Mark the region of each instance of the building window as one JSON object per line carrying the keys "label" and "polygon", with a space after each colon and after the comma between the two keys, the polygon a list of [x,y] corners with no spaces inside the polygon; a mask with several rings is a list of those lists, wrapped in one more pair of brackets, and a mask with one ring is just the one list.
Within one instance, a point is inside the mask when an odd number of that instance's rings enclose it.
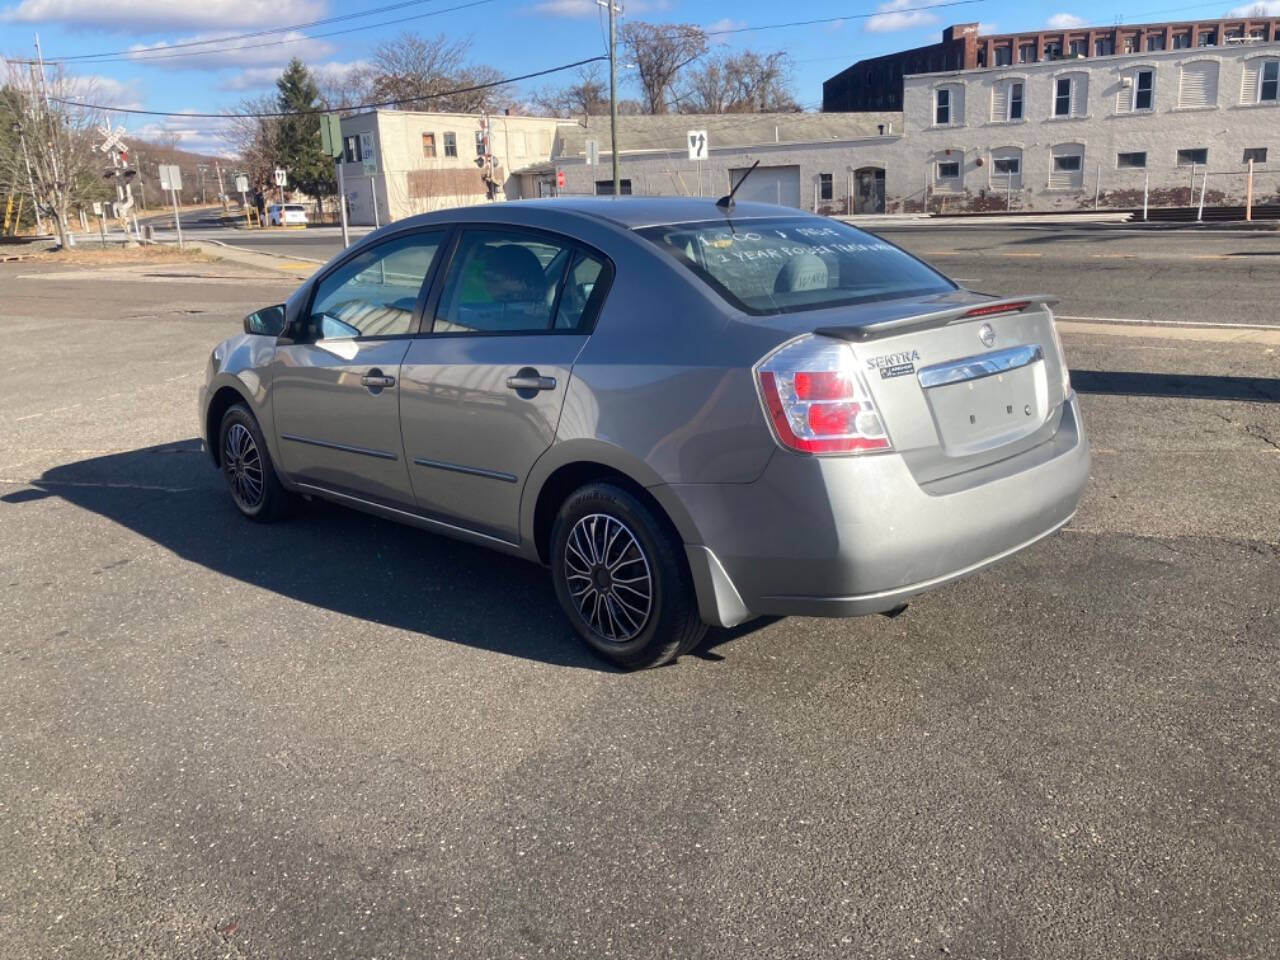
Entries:
{"label": "building window", "polygon": [[458,157],[456,134],[454,132],[444,132],[443,137],[444,157]]}
{"label": "building window", "polygon": [[1257,164],[1262,164],[1266,163],[1267,157],[1267,148],[1264,147],[1260,148],[1245,148],[1243,155],[1242,163],[1247,164],[1251,161]]}
{"label": "building window", "polygon": [[1017,176],[1020,172],[1020,159],[1016,157],[1002,157],[993,159],[994,173],[1004,176]]}
{"label": "building window", "polygon": [[1020,44],[1019,49],[1018,63],[1031,63],[1036,61],[1036,49],[1034,44]]}
{"label": "building window", "polygon": [[819,173],[819,198],[822,200],[833,200],[833,174],[829,173]]}
{"label": "building window", "polygon": [[1079,189],[1083,186],[1084,148],[1082,144],[1063,144],[1051,148],[1051,163],[1048,187],[1052,189]]}
{"label": "building window", "polygon": [[1146,152],[1122,152],[1117,154],[1117,168],[1146,168]]}
{"label": "building window", "polygon": [[1173,49],[1185,49],[1190,48],[1191,42],[1189,33],[1179,33],[1173,35]]}
{"label": "building window", "polygon": [[1146,41],[1146,49],[1148,52],[1155,51],[1160,51],[1164,50],[1164,36],[1162,33],[1158,34],[1147,34]]}
{"label": "building window", "polygon": [[1260,102],[1277,102],[1280,85],[1280,61],[1271,60],[1264,63],[1261,70],[1258,98]]}
{"label": "building window", "polygon": [[1189,149],[1178,149],[1176,157],[1176,166],[1207,165],[1207,160],[1208,152],[1207,148],[1191,148]]}
{"label": "building window", "polygon": [[1197,37],[1197,46],[1203,48],[1216,46],[1216,31],[1209,30],[1200,32]]}
{"label": "building window", "polygon": [[994,52],[995,56],[995,66],[1007,66],[1011,64],[1012,58],[1012,47],[1003,45],[995,48]]}
{"label": "building window", "polygon": [[936,98],[935,121],[935,125],[946,125],[950,123],[951,111],[951,90],[944,88],[936,90]]}
{"label": "building window", "polygon": [[[595,189],[596,195],[613,195],[613,180],[600,180],[595,182]],[[624,178],[619,180],[620,195],[632,195],[632,180]]]}
{"label": "building window", "polygon": [[485,133],[478,129],[475,133],[475,146],[477,158],[483,158],[486,154]]}
{"label": "building window", "polygon": [[1094,56],[1108,56],[1114,54],[1114,47],[1112,38],[1100,38],[1095,41],[1094,52]]}
{"label": "building window", "polygon": [[1138,52],[1138,38],[1135,36],[1124,36],[1122,43],[1122,49],[1124,54],[1130,54]]}
{"label": "building window", "polygon": [[1082,170],[1082,157],[1078,155],[1060,155],[1054,157],[1054,171],[1068,173],[1079,172]]}
{"label": "building window", "polygon": [[1069,57],[1082,57],[1086,55],[1087,49],[1087,41],[1083,39],[1070,40],[1069,49]]}
{"label": "building window", "polygon": [[432,158],[436,157],[435,133],[422,133],[422,144],[423,156],[426,158]]}
{"label": "building window", "polygon": [[1154,72],[1150,70],[1141,70],[1136,73],[1134,95],[1134,110],[1150,110],[1153,106],[1153,94]]}
{"label": "building window", "polygon": [[958,161],[939,161],[937,165],[937,178],[939,181],[944,180],[955,180],[960,178],[960,165]]}
{"label": "building window", "polygon": [[1047,60],[1053,60],[1060,59],[1062,55],[1062,45],[1060,41],[1047,41],[1044,45],[1044,58]]}
{"label": "building window", "polygon": [[1014,82],[1010,84],[1008,115],[1009,120],[1019,120],[1023,118],[1023,82]]}
{"label": "building window", "polygon": [[362,154],[361,150],[360,139],[358,135],[353,135],[345,138],[345,161],[348,163],[358,163],[362,161]]}
{"label": "building window", "polygon": [[1071,78],[1067,77],[1057,78],[1055,85],[1054,112],[1054,117],[1065,117],[1071,115],[1072,83]]}

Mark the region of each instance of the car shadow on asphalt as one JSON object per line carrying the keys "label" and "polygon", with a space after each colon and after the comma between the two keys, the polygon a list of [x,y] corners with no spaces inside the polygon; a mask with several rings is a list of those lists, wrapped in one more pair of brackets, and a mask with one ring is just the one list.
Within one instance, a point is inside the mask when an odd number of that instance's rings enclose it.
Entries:
{"label": "car shadow on asphalt", "polygon": [[1272,378],[1117,371],[1082,370],[1072,369],[1070,373],[1072,385],[1079,393],[1193,399],[1212,399],[1272,403],[1280,402],[1280,379]]}
{"label": "car shadow on asphalt", "polygon": [[[557,604],[547,571],[535,564],[324,502],[311,502],[289,519],[269,526],[243,520],[228,499],[221,477],[195,439],[82,460],[50,468],[29,487],[0,496],[6,510],[53,496],[120,524],[192,563],[290,600],[337,612],[354,619],[503,654],[561,666],[623,673],[593,655],[574,633]],[[768,624],[761,620],[730,630],[711,630],[694,655],[713,661],[723,658],[711,649]]]}

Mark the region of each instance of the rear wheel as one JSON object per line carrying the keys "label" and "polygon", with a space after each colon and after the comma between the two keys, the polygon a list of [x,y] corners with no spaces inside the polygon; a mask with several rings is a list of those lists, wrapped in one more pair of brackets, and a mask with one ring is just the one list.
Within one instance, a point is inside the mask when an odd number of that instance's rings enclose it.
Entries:
{"label": "rear wheel", "polygon": [[219,455],[222,472],[232,499],[241,514],[257,522],[270,522],[286,515],[293,506],[294,498],[279,482],[258,423],[245,405],[237,403],[230,407],[223,416],[219,434]]}
{"label": "rear wheel", "polygon": [[707,628],[699,617],[694,589],[679,540],[649,507],[620,487],[603,482],[581,487],[561,506],[552,534],[551,567],[557,597],[577,632],[596,653],[630,670],[661,665],[694,648]]}

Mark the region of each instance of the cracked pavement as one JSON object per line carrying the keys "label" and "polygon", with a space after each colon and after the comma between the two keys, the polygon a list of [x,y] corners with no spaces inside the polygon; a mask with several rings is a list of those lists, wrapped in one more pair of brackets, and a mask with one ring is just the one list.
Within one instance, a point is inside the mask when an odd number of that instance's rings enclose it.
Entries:
{"label": "cracked pavement", "polygon": [[[0,623],[0,954],[47,958],[655,957],[1272,958],[1280,952],[1280,449],[1280,347],[1155,330],[1065,332],[1095,459],[1085,503],[1065,532],[983,573],[919,599],[898,619],[778,620],[712,632],[696,654],[658,671],[621,675],[586,655],[563,623],[542,569],[334,507],[316,506],[289,523],[263,528],[239,521],[196,442],[194,391],[210,348],[251,309],[280,299],[297,280],[222,264],[185,268],[238,279],[58,276],[58,267],[0,264]],[[1160,300],[1215,301],[1217,319],[1261,318],[1269,291],[1221,286],[1212,261],[1172,271]],[[1147,280],[1079,279],[1120,318],[1143,315]]]}

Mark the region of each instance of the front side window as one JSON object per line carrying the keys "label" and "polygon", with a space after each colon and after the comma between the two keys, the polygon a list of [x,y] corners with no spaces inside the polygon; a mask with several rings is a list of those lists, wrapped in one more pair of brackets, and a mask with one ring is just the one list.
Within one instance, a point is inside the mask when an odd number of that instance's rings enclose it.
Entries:
{"label": "front side window", "polygon": [[833,174],[829,173],[821,173],[819,176],[819,196],[821,200],[833,200]]}
{"label": "front side window", "polygon": [[1020,120],[1023,116],[1023,83],[1019,82],[1014,82],[1010,84],[1008,118],[1011,120]]}
{"label": "front side window", "polygon": [[1208,152],[1207,148],[1178,149],[1176,162],[1178,166],[1203,165],[1207,164],[1207,158]]}
{"label": "front side window", "polygon": [[755,315],[815,309],[953,290],[956,286],[931,268],[897,248],[842,222],[808,217],[750,221],[749,229],[720,220],[648,227],[637,231],[703,280],[734,307]]}
{"label": "front side window", "polygon": [[951,90],[943,88],[936,91],[935,125],[945,125],[950,123],[951,111]]}
{"label": "front side window", "polygon": [[434,133],[422,133],[422,146],[424,158],[434,158],[436,155],[436,146]]}
{"label": "front side window", "polygon": [[1278,98],[1278,88],[1280,88],[1280,61],[1271,60],[1264,63],[1260,72],[1259,95],[1259,102],[1276,102]]}
{"label": "front side window", "polygon": [[578,251],[572,246],[541,235],[506,229],[466,230],[453,257],[435,315],[433,333],[470,333],[481,332],[518,334],[551,331],[566,274]]}
{"label": "front side window", "polygon": [[1122,152],[1117,154],[1117,168],[1146,168],[1146,152]]}
{"label": "front side window", "polygon": [[1153,94],[1154,72],[1150,70],[1139,70],[1135,76],[1134,110],[1151,110],[1153,105]]}
{"label": "front side window", "polygon": [[437,232],[402,236],[365,250],[348,260],[319,282],[313,297],[309,317],[309,335],[315,339],[347,339],[357,337],[395,336],[412,333],[413,319],[419,295],[440,247],[443,233]]}
{"label": "front side window", "polygon": [[1057,78],[1055,85],[1054,116],[1059,117],[1069,116],[1071,112],[1071,102],[1072,82],[1069,77]]}
{"label": "front side window", "polygon": [[445,132],[443,135],[444,157],[458,157],[456,133],[452,132]]}

